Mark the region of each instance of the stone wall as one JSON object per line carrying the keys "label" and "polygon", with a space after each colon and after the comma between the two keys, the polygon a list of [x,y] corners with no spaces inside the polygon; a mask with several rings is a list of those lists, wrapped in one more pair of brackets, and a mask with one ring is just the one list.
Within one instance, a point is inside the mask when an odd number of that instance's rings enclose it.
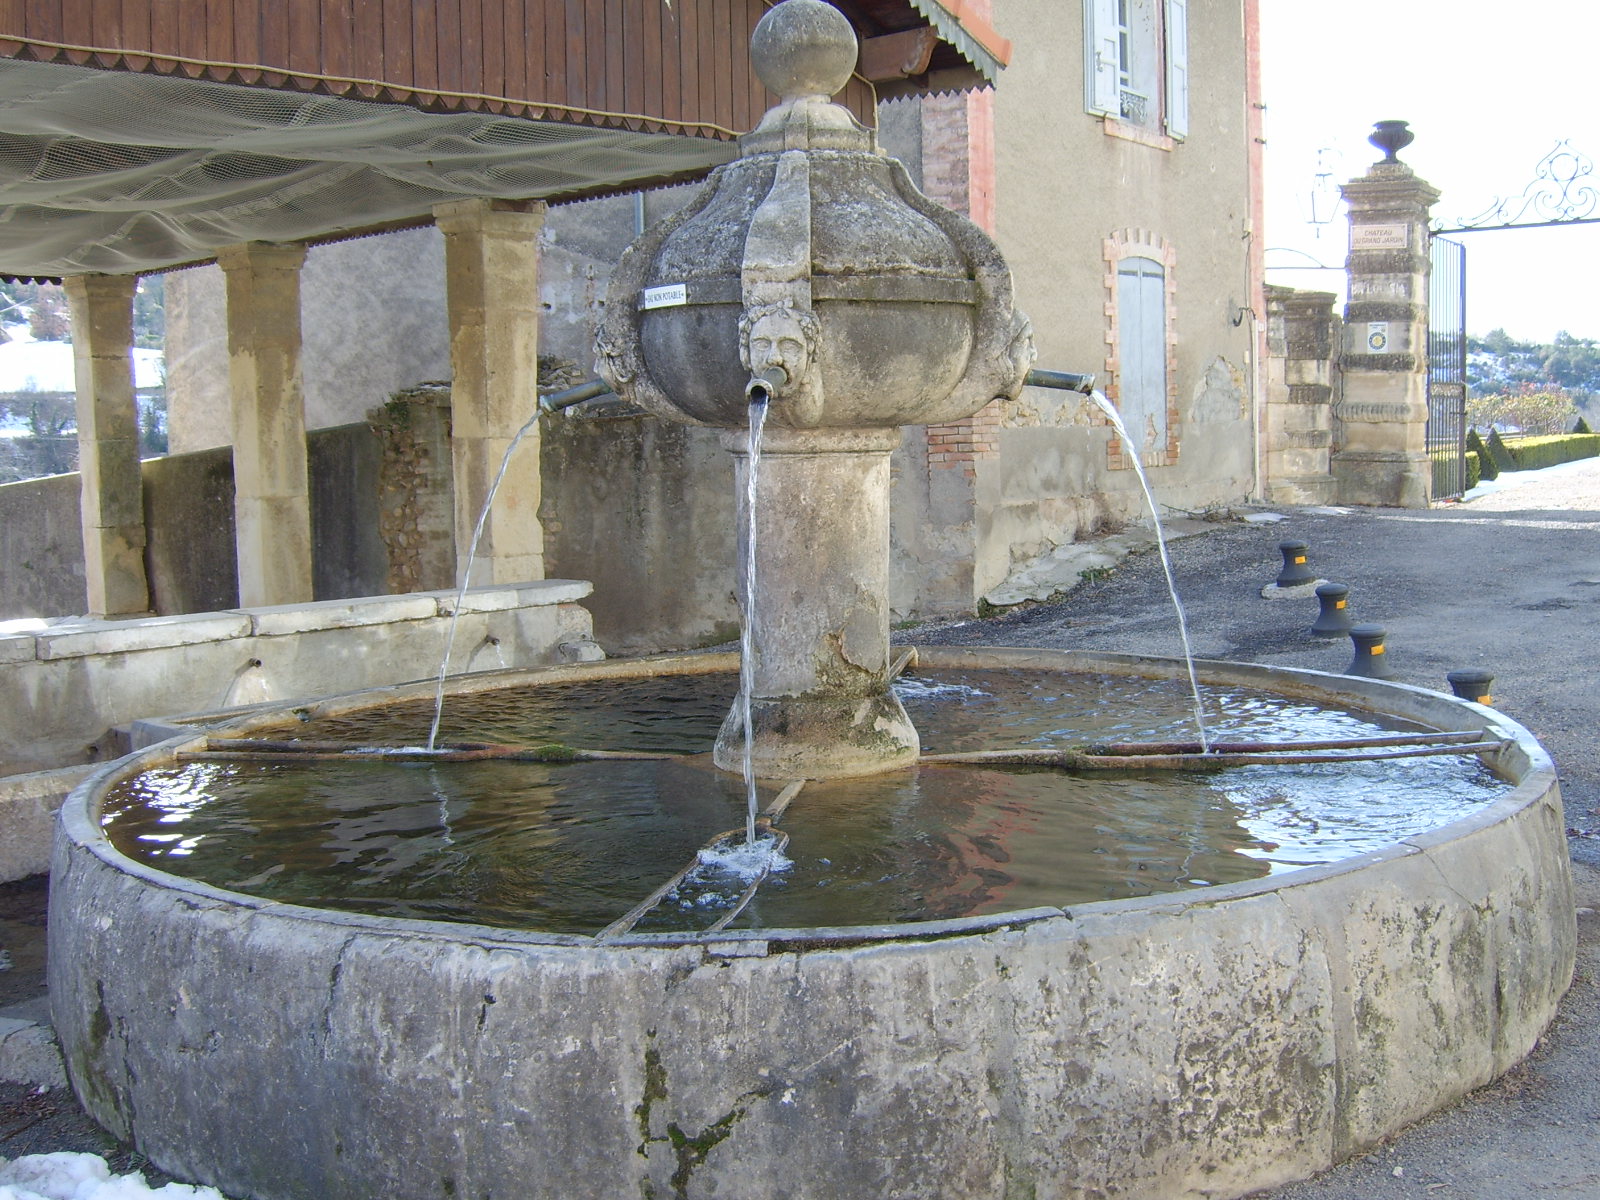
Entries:
{"label": "stone wall", "polygon": [[739,615],[734,593],[736,528],[733,458],[721,448],[718,432],[632,412],[605,415],[603,410],[557,413],[542,420],[540,458],[545,481],[541,511],[548,567],[553,575],[591,580],[595,590],[587,605],[593,613],[596,639],[614,654],[703,646],[738,638]]}
{"label": "stone wall", "polygon": [[[1017,305],[1032,321],[1041,368],[1097,374],[1100,387],[1115,396],[1123,380],[1107,247],[1141,247],[1166,270],[1169,381],[1166,437],[1143,456],[1159,504],[1194,510],[1237,503],[1256,489],[1250,278],[1249,137],[1245,125],[1246,58],[1242,8],[1191,6],[1188,26],[1190,117],[1186,138],[1133,137],[1125,124],[1086,112],[1084,25],[1079,7],[1066,14],[1056,0],[1015,0],[996,7],[996,28],[1018,48],[994,96],[995,232],[1015,276]],[[976,589],[980,596],[1013,566],[1044,549],[1082,539],[1107,527],[1147,519],[1129,455],[1094,410],[1078,399],[1027,389],[1019,403],[1002,408],[998,456],[978,459]]]}
{"label": "stone wall", "polygon": [[448,383],[429,383],[397,392],[385,406],[370,411],[367,418],[381,449],[381,483],[378,502],[380,538],[387,552],[388,566],[383,591],[395,594],[449,587],[455,582],[450,432],[450,389]]}
{"label": "stone wall", "polygon": [[[147,544],[146,561],[153,611],[161,615],[214,611],[234,607],[238,601],[233,525],[233,474],[230,450],[221,448],[145,461],[142,465]],[[379,533],[380,443],[366,426],[351,426],[314,431],[308,439],[315,598],[327,600],[386,593],[389,560]],[[0,486],[0,619],[23,617],[54,618],[82,613],[85,601],[79,509],[79,478],[74,473]]]}
{"label": "stone wall", "polygon": [[1335,483],[1329,466],[1334,442],[1334,408],[1340,376],[1337,365],[1340,320],[1333,311],[1334,293],[1304,292],[1282,287],[1268,287],[1266,398],[1263,426],[1263,493],[1274,504],[1329,504],[1335,499]]}
{"label": "stone wall", "polygon": [[[307,428],[316,429],[355,423],[394,392],[422,380],[447,378],[450,371],[448,332],[444,305],[442,236],[431,226],[309,248],[301,278],[303,348],[301,361]],[[166,275],[169,442],[174,454],[225,446],[232,442],[224,294],[221,268],[210,264]]]}
{"label": "stone wall", "polygon": [[0,620],[22,617],[49,617],[83,612],[87,605],[82,534],[80,523],[80,479],[75,473],[0,485]]}

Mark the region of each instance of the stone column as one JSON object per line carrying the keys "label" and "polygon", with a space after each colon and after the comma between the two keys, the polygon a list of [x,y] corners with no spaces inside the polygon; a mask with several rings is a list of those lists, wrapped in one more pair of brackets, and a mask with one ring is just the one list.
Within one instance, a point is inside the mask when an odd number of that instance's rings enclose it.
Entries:
{"label": "stone column", "polygon": [[300,271],[306,251],[302,245],[250,243],[223,248],[216,258],[225,275],[235,494],[235,533],[240,606],[251,607],[308,602],[314,599],[306,441],[301,366]]}
{"label": "stone column", "polygon": [[[914,762],[920,748],[917,733],[890,686],[890,620],[888,602],[890,453],[901,444],[898,429],[784,429],[766,428],[757,465],[760,480],[755,552],[756,584],[752,635],[753,759],[757,776],[771,779],[830,778],[877,773]],[[747,589],[749,455],[746,430],[724,434],[724,444],[736,455],[739,503],[739,587],[742,606]],[[737,706],[725,723],[715,745],[716,765],[733,772],[741,771],[744,734]]]}
{"label": "stone column", "polygon": [[1335,294],[1324,292],[1303,292],[1288,288],[1268,286],[1266,303],[1267,317],[1266,404],[1264,419],[1264,495],[1270,504],[1329,504],[1337,493],[1330,467],[1332,428],[1335,317],[1332,310]]}
{"label": "stone column", "polygon": [[74,349],[82,524],[88,613],[97,617],[147,613],[150,603],[144,557],[146,534],[143,511],[138,422],[132,360],[132,300],[137,281],[136,276],[82,275],[64,279],[71,310]]}
{"label": "stone column", "polygon": [[[538,237],[545,211],[542,202],[513,210],[489,201],[469,200],[437,206],[434,217],[445,238],[448,312],[452,363],[452,448],[458,583],[468,570],[466,558],[481,511],[508,448],[520,429],[537,413]],[[471,584],[507,583],[544,578],[543,532],[538,519],[541,489],[538,427],[536,423],[521,441],[486,518],[471,569]]]}
{"label": "stone column", "polygon": [[1427,414],[1427,363],[1426,359],[1429,210],[1440,194],[1391,154],[1341,189],[1349,210],[1351,242],[1347,266],[1349,285],[1342,356],[1343,394],[1334,411],[1342,429],[1340,447],[1331,458],[1340,503],[1426,508],[1431,496],[1431,468],[1425,445]]}

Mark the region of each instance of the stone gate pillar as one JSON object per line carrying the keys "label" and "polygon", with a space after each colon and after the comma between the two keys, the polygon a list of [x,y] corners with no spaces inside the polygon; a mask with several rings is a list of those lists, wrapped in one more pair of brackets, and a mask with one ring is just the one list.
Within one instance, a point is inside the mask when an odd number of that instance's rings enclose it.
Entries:
{"label": "stone gate pillar", "polygon": [[150,606],[144,556],[146,533],[143,509],[138,423],[132,360],[132,301],[137,282],[136,276],[88,275],[67,277],[63,283],[70,302],[74,347],[77,427],[87,609],[93,616],[116,616],[146,613]]}
{"label": "stone gate pillar", "polygon": [[1271,286],[1266,287],[1267,332],[1266,397],[1263,425],[1264,493],[1269,504],[1329,504],[1336,498],[1335,482],[1330,470],[1333,403],[1334,337],[1339,323],[1333,312],[1335,294]]}
{"label": "stone gate pillar", "polygon": [[251,607],[309,602],[314,598],[307,454],[301,362],[300,276],[306,247],[296,244],[251,243],[222,248],[216,259],[225,276],[235,495],[235,534],[240,606]]}
{"label": "stone gate pillar", "polygon": [[[512,210],[485,200],[466,200],[435,207],[435,221],[445,238],[447,302],[452,362],[452,454],[454,470],[457,580],[461,581],[473,532],[491,485],[514,435],[537,412],[538,238],[546,207],[541,203]],[[501,483],[483,529],[470,580],[474,585],[544,578],[543,531],[538,519],[541,490],[538,428],[524,438]]]}
{"label": "stone gate pillar", "polygon": [[1395,151],[1413,140],[1402,122],[1381,122],[1372,140],[1388,155],[1341,189],[1349,209],[1350,249],[1347,261],[1349,296],[1345,311],[1342,400],[1335,406],[1338,447],[1331,464],[1340,503],[1426,508],[1431,497],[1431,469],[1425,446],[1427,414],[1427,311],[1429,209],[1441,194],[1395,157]]}

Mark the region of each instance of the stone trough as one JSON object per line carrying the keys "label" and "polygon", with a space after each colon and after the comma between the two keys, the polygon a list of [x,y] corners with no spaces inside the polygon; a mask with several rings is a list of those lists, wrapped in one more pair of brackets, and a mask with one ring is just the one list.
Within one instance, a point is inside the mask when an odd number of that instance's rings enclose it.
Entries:
{"label": "stone trough", "polygon": [[[98,799],[115,780],[173,759],[178,739],[101,770],[65,806],[52,868],[50,981],[55,1020],[75,1088],[91,1114],[166,1170],[242,1197],[785,1197],[800,1198],[1228,1197],[1310,1174],[1368,1146],[1502,1073],[1531,1051],[1573,973],[1575,930],[1561,804],[1551,761],[1523,728],[1483,707],[1406,686],[1247,665],[1208,663],[1201,678],[1515,739],[1495,765],[1516,787],[1468,819],[1338,864],[1173,895],[930,923],[631,938],[625,943],[323,911],[255,899],[138,866],[112,849],[97,823]],[[923,667],[1003,667],[1175,677],[1181,663],[1069,652],[924,650]],[[483,676],[458,688],[525,687],[548,681],[731,669],[725,656],[691,656]],[[424,690],[411,686],[317,703],[317,715],[406,699]],[[283,725],[283,714],[235,723],[237,735]]]}

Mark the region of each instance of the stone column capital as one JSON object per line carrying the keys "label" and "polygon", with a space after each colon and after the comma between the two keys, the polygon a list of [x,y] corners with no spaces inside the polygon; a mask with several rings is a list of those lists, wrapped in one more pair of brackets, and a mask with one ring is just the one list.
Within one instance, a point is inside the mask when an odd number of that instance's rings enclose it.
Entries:
{"label": "stone column capital", "polygon": [[1354,214],[1365,210],[1416,207],[1426,210],[1440,199],[1441,191],[1419,177],[1404,163],[1374,163],[1366,175],[1341,184],[1340,193]]}
{"label": "stone column capital", "polygon": [[68,296],[70,303],[89,303],[110,302],[126,297],[130,304],[137,287],[138,275],[84,274],[63,277],[62,285]]}
{"label": "stone column capital", "polygon": [[224,272],[278,270],[298,271],[303,265],[307,249],[303,243],[248,242],[219,248],[214,259]]}
{"label": "stone column capital", "polygon": [[446,236],[467,235],[536,237],[542,227],[547,207],[543,201],[516,202],[482,199],[469,199],[438,204],[432,210],[436,227]]}
{"label": "stone column capital", "polygon": [[[764,428],[760,449],[761,455],[876,454],[889,454],[900,447],[902,439],[899,427],[875,428],[818,428],[792,429],[770,424]],[[749,430],[745,429],[723,430],[721,438],[723,448],[736,455],[747,455]]]}
{"label": "stone column capital", "polygon": [[1304,316],[1325,317],[1330,314],[1338,296],[1333,292],[1305,291],[1282,289],[1291,293],[1287,295],[1268,296],[1269,310],[1282,311],[1289,317]]}

